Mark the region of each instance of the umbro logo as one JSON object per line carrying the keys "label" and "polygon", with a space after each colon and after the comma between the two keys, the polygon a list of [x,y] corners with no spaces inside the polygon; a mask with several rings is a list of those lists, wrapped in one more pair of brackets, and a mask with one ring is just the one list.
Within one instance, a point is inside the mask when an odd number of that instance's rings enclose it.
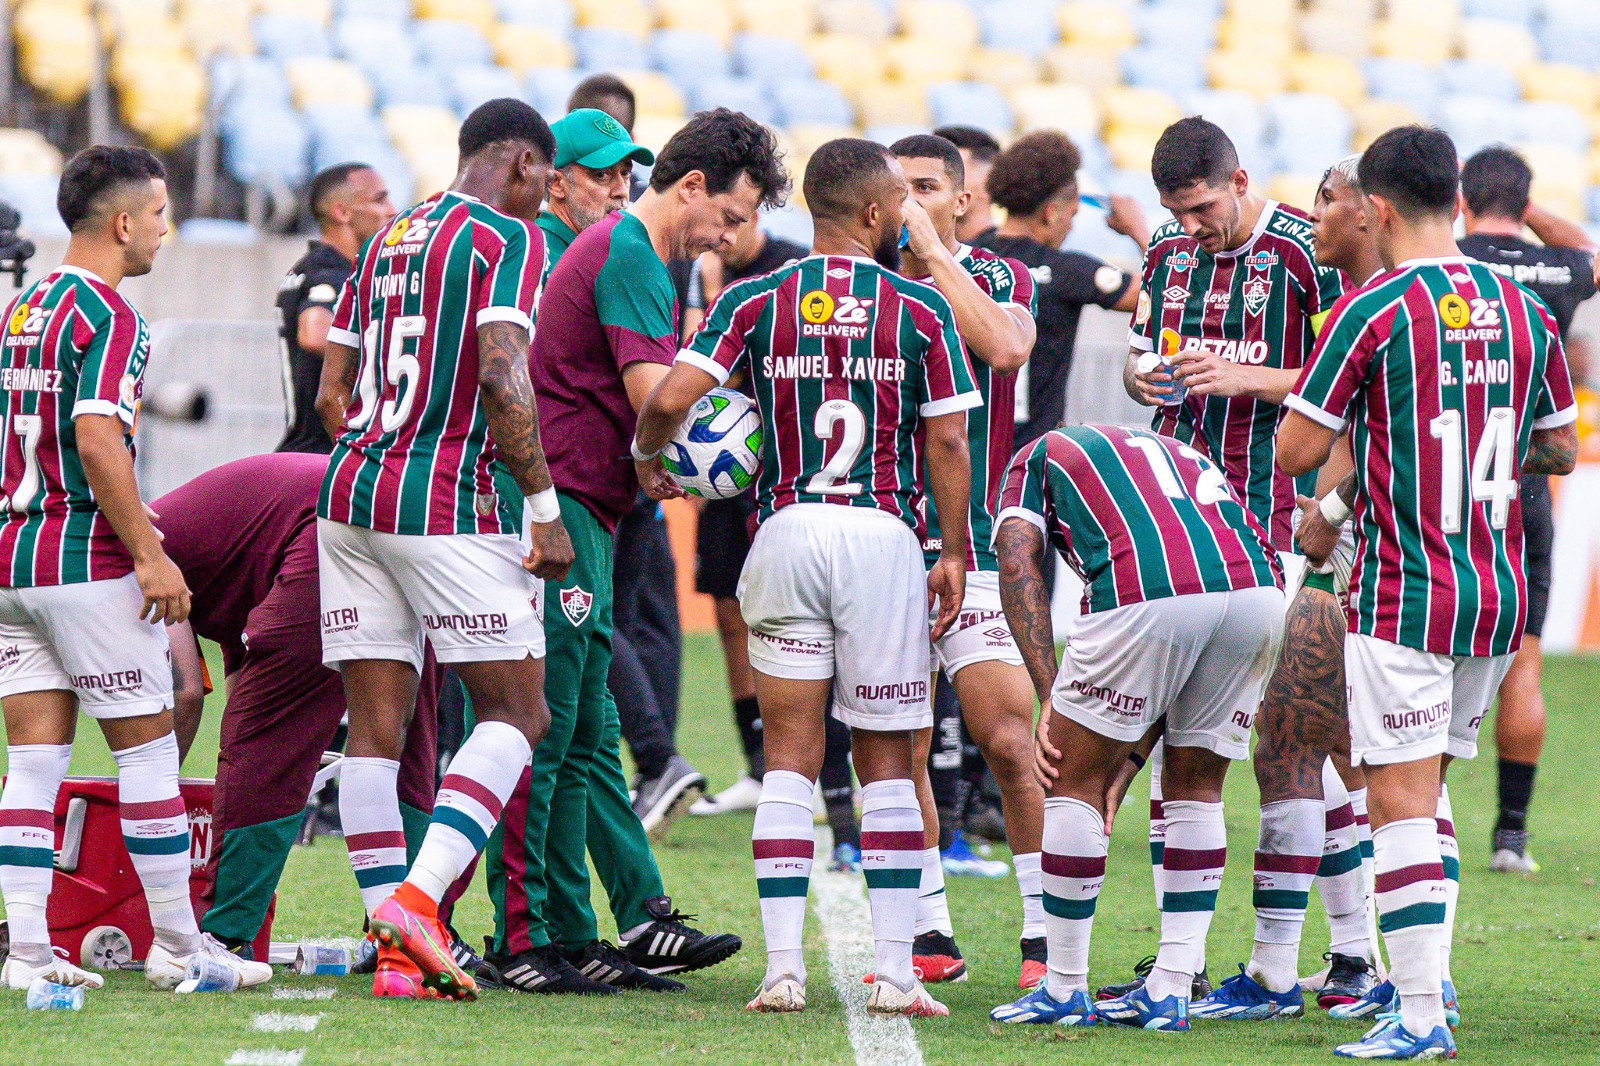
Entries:
{"label": "umbro logo", "polygon": [[1006,641],[1011,638],[1011,634],[1008,628],[996,626],[983,631],[982,635],[996,641]]}
{"label": "umbro logo", "polygon": [[851,276],[851,271],[845,268],[840,267],[836,267],[827,271],[827,276],[835,279],[842,280]]}
{"label": "umbro logo", "polygon": [[1175,285],[1164,290],[1162,294],[1164,303],[1169,306],[1180,306],[1187,302],[1189,293],[1186,288]]}

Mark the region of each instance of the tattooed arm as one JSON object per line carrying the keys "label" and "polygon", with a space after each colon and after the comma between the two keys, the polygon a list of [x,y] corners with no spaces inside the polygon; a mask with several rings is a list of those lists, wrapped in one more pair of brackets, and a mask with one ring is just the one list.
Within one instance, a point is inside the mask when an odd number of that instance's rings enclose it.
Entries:
{"label": "tattooed arm", "polygon": [[343,429],[346,413],[355,387],[358,358],[357,350],[341,343],[329,341],[325,348],[315,408],[330,439],[337,441]]}
{"label": "tattooed arm", "polygon": [[[525,326],[506,321],[491,321],[478,328],[479,358],[479,389],[489,429],[498,456],[524,494],[531,497],[554,487],[540,441],[536,401],[528,371],[529,333]],[[530,522],[530,552],[523,566],[536,576],[548,580],[563,579],[574,558],[572,546],[559,516],[551,522]]]}
{"label": "tattooed arm", "polygon": [[1564,426],[1543,430],[1536,430],[1532,433],[1527,454],[1522,464],[1521,474],[1533,474],[1566,475],[1574,469],[1578,447],[1578,441],[1575,424],[1570,423]]}
{"label": "tattooed arm", "polygon": [[999,577],[1002,604],[1006,618],[1027,668],[1041,706],[1048,707],[1057,664],[1049,594],[1044,571],[1045,538],[1042,531],[1024,518],[1010,517],[1001,523],[994,541],[1000,569]]}

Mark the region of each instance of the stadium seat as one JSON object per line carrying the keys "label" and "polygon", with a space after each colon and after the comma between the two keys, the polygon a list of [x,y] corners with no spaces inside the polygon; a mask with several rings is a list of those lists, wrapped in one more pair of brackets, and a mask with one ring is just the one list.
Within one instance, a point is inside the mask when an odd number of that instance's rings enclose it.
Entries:
{"label": "stadium seat", "polygon": [[414,65],[417,61],[416,41],[406,24],[366,17],[353,16],[339,19],[333,26],[333,39],[339,53],[357,64],[370,74],[377,67]]}
{"label": "stadium seat", "polygon": [[497,14],[493,0],[416,0],[414,12],[417,18],[423,20],[440,20],[461,22],[471,26],[483,34],[491,33],[497,21]]}
{"label": "stadium seat", "polygon": [[1544,59],[1551,62],[1568,63],[1593,67],[1595,55],[1600,54],[1600,26],[1575,21],[1565,22],[1546,20],[1539,32],[1539,40]]}
{"label": "stadium seat", "polygon": [[674,133],[681,129],[685,121],[683,116],[642,115],[637,119],[632,135],[633,141],[658,153]]}
{"label": "stadium seat", "polygon": [[324,26],[330,21],[332,14],[332,0],[254,0],[256,10],[261,14],[287,16],[307,19]]}
{"label": "stadium seat", "polygon": [[1463,20],[1459,30],[1461,52],[1464,58],[1516,68],[1539,60],[1539,45],[1531,30],[1525,25],[1500,18],[1476,18]]}
{"label": "stadium seat", "polygon": [[369,108],[374,104],[375,94],[370,82],[358,67],[349,61],[311,57],[302,57],[286,62],[284,69],[295,105],[303,110],[316,105],[336,103],[349,103],[362,108]]}
{"label": "stadium seat", "polygon": [[1359,62],[1370,54],[1372,26],[1370,20],[1354,19],[1339,10],[1314,10],[1306,14],[1299,22],[1300,39],[1307,52],[1340,57]]}
{"label": "stadium seat", "polygon": [[1350,153],[1350,144],[1354,128],[1353,121],[1344,107],[1333,98],[1316,94],[1289,93],[1270,98],[1265,104],[1274,167],[1281,172],[1302,173],[1318,172]]}
{"label": "stadium seat", "polygon": [[787,0],[783,3],[774,3],[769,0],[734,0],[733,8],[737,27],[747,32],[803,39],[813,33],[818,23],[815,0]]}
{"label": "stadium seat", "polygon": [[576,14],[570,0],[496,0],[496,10],[502,22],[508,24],[541,26],[558,32],[563,36],[569,36],[576,23]]}
{"label": "stadium seat", "polygon": [[1471,94],[1507,101],[1519,100],[1522,94],[1520,81],[1510,69],[1501,65],[1481,60],[1460,59],[1444,63],[1438,70],[1441,92],[1446,95]]}
{"label": "stadium seat", "polygon": [[1587,115],[1600,103],[1600,81],[1593,72],[1580,66],[1569,64],[1537,63],[1523,67],[1519,73],[1525,98],[1529,100],[1546,100],[1568,103]]}
{"label": "stadium seat", "polygon": [[654,23],[653,15],[641,0],[575,0],[575,10],[578,26],[611,29],[626,31],[641,39],[648,34]]}
{"label": "stadium seat", "polygon": [[1307,211],[1311,209],[1324,168],[1301,173],[1283,172],[1274,175],[1267,183],[1266,194],[1268,198]]}
{"label": "stadium seat", "polygon": [[972,8],[958,0],[898,0],[898,21],[901,34],[907,38],[928,41],[937,41],[942,45],[953,45],[969,51],[978,45],[981,35],[980,23]]}
{"label": "stadium seat", "polygon": [[641,38],[628,31],[611,28],[598,28],[584,26],[575,31],[574,42],[580,66],[592,70],[643,69],[649,66],[648,53]]}
{"label": "stadium seat", "polygon": [[192,53],[197,56],[207,56],[216,51],[226,50],[241,54],[253,53],[255,46],[250,24],[250,9],[245,0],[214,0],[188,0],[179,9],[179,21]]}
{"label": "stadium seat", "polygon": [[1214,46],[1216,35],[1216,24],[1214,16],[1200,7],[1177,3],[1156,4],[1137,8],[1135,16],[1140,41],[1146,46],[1163,49],[1171,54],[1197,55]]}
{"label": "stadium seat", "polygon": [[446,109],[418,108],[404,108],[397,114],[391,114],[395,109],[385,110],[384,120],[399,153],[414,175],[412,199],[424,198],[448,186],[455,176],[457,123],[453,114]]}
{"label": "stadium seat", "polygon": [[798,79],[810,79],[814,73],[815,65],[802,44],[794,38],[764,33],[740,33],[734,39],[732,47],[735,68],[742,75],[770,85],[789,82]]}
{"label": "stadium seat", "polygon": [[1154,147],[1165,126],[1142,125],[1119,125],[1108,128],[1104,140],[1113,163],[1117,168],[1148,171]]}
{"label": "stadium seat", "polygon": [[824,33],[808,39],[805,46],[816,67],[817,76],[839,85],[848,94],[853,86],[883,80],[886,72],[886,63],[882,50],[864,38],[843,34]]}
{"label": "stadium seat", "polygon": [[1206,73],[1199,59],[1183,54],[1175,55],[1164,48],[1149,46],[1137,46],[1122,52],[1119,58],[1119,66],[1125,83],[1132,86],[1157,88],[1174,93],[1182,93],[1201,89],[1206,83]]}
{"label": "stadium seat", "polygon": [[986,47],[1022,53],[1037,58],[1056,42],[1059,35],[1052,4],[1038,0],[993,0],[976,9],[982,25],[981,40]]}
{"label": "stadium seat", "polygon": [[786,139],[791,143],[796,153],[808,158],[823,144],[828,141],[843,137],[852,137],[857,135],[854,125],[818,123],[801,121],[788,124],[784,131]]}
{"label": "stadium seat", "polygon": [[695,30],[675,29],[663,29],[655,32],[650,39],[649,48],[653,66],[662,71],[679,84],[687,85],[703,77],[726,77],[731,73],[732,65],[729,55],[715,36]]}
{"label": "stadium seat", "polygon": [[969,58],[970,80],[991,85],[1003,92],[1020,85],[1037,83],[1042,77],[1042,64],[1032,56],[1025,53],[991,48],[980,48],[971,53]]}
{"label": "stadium seat", "polygon": [[1055,83],[1021,86],[1011,90],[1009,97],[1018,129],[1051,128],[1060,129],[1076,140],[1097,136],[1101,123],[1100,111],[1091,90],[1084,86]]}
{"label": "stadium seat", "polygon": [[1587,185],[1588,160],[1586,151],[1578,151],[1560,145],[1530,143],[1517,146],[1533,172],[1532,200],[1566,218],[1581,218],[1584,211],[1583,201]]}
{"label": "stadium seat", "polygon": [[769,90],[775,109],[775,120],[790,130],[804,124],[818,124],[849,127],[855,124],[855,109],[836,85],[810,78],[788,80],[769,85]]}
{"label": "stadium seat", "polygon": [[506,68],[492,65],[449,67],[442,72],[450,102],[458,114],[464,117],[481,104],[491,99],[520,97],[520,83],[516,73]]}
{"label": "stadium seat", "polygon": [[310,105],[303,109],[302,116],[314,144],[341,139],[357,142],[375,140],[388,141],[388,134],[370,105],[363,106],[351,103],[331,102]]}
{"label": "stadium seat", "polygon": [[460,65],[480,65],[492,62],[492,52],[485,36],[470,24],[449,20],[423,19],[415,22],[411,28],[417,43],[417,54],[424,63],[443,69]]}
{"label": "stadium seat", "polygon": [[1515,141],[1562,147],[1576,153],[1586,153],[1592,140],[1590,125],[1578,110],[1568,103],[1549,101],[1521,102],[1517,108],[1518,131],[1514,137]]}
{"label": "stadium seat", "polygon": [[763,123],[772,123],[777,112],[772,100],[761,83],[752,79],[723,75],[696,79],[689,87],[689,96],[693,110],[698,111],[720,106],[743,112]]}
{"label": "stadium seat", "polygon": [[853,94],[858,120],[863,126],[890,124],[906,124],[929,127],[932,123],[923,87],[899,82],[886,81],[862,85],[856,88]]}
{"label": "stadium seat", "polygon": [[933,126],[958,125],[974,126],[1002,135],[1012,130],[1014,121],[1011,109],[1002,93],[992,85],[973,81],[936,83],[927,88],[927,98]]}
{"label": "stadium seat", "polygon": [[1204,90],[1186,95],[1182,100],[1186,114],[1198,114],[1214,122],[1227,132],[1243,155],[1250,149],[1259,154],[1266,142],[1268,131],[1268,122],[1262,102],[1247,93],[1222,90]]}
{"label": "stadium seat", "polygon": [[1462,13],[1469,18],[1474,17],[1496,18],[1509,20],[1525,25],[1531,25],[1535,20],[1535,15],[1539,5],[1533,0],[1463,0]]}
{"label": "stadium seat", "polygon": [[610,72],[622,79],[635,94],[637,113],[658,115],[680,120],[687,113],[684,91],[659,71],[615,69]]}
{"label": "stadium seat", "polygon": [[570,69],[536,67],[528,71],[524,79],[523,98],[548,118],[556,118],[567,113],[566,102],[574,89],[584,76],[583,72]]}
{"label": "stadium seat", "polygon": [[1347,108],[1367,97],[1365,82],[1360,68],[1350,59],[1341,55],[1303,53],[1292,57],[1288,68],[1290,87],[1297,92],[1316,93],[1334,98]]}
{"label": "stadium seat", "polygon": [[70,105],[83,98],[91,83],[95,51],[95,29],[87,13],[49,4],[49,0],[31,0],[16,9],[14,28],[20,70],[27,83],[59,104]]}
{"label": "stadium seat", "polygon": [[924,37],[903,37],[889,40],[882,48],[890,75],[904,82],[926,84],[932,82],[964,79],[968,72],[968,59],[972,50],[962,44],[939,41]]}
{"label": "stadium seat", "polygon": [[1296,35],[1290,27],[1267,25],[1228,18],[1219,22],[1217,27],[1218,49],[1241,54],[1285,58],[1295,51]]}
{"label": "stadium seat", "polygon": [[1065,43],[1101,48],[1123,48],[1137,43],[1138,36],[1125,9],[1113,3],[1088,0],[1075,0],[1061,5],[1057,15],[1062,39]]}
{"label": "stadium seat", "polygon": [[1430,22],[1438,26],[1450,26],[1459,22],[1461,17],[1461,8],[1458,0],[1387,0],[1387,11],[1391,19],[1419,23]]}
{"label": "stadium seat", "polygon": [[1437,115],[1440,126],[1450,134],[1463,158],[1488,144],[1514,141],[1519,131],[1519,106],[1494,98],[1460,94],[1446,97],[1440,102]]}
{"label": "stadium seat", "polygon": [[570,68],[576,64],[576,54],[570,42],[558,31],[544,25],[517,23],[510,23],[499,26],[492,38],[497,63],[524,78],[530,70],[536,67]]}
{"label": "stadium seat", "polygon": [[866,139],[885,145],[890,145],[905,137],[928,132],[927,124],[923,123],[883,123],[867,127],[862,136]]}
{"label": "stadium seat", "polygon": [[228,106],[288,108],[290,101],[290,90],[281,65],[260,57],[225,54],[218,56],[211,65],[210,72],[211,91],[214,98],[224,100]]}
{"label": "stadium seat", "polygon": [[1297,0],[1229,0],[1225,6],[1228,18],[1243,22],[1286,29],[1292,26],[1298,7]]}
{"label": "stadium seat", "polygon": [[185,51],[153,51],[119,43],[113,53],[111,72],[122,121],[146,143],[159,151],[172,151],[198,133],[203,119],[207,98],[207,86],[203,68]]}
{"label": "stadium seat", "polygon": [[295,113],[285,108],[261,107],[247,109],[225,118],[222,131],[224,169],[234,178],[244,184],[258,183],[297,186],[309,177],[309,136],[305,126]]}
{"label": "stadium seat", "polygon": [[1367,100],[1357,104],[1351,110],[1354,127],[1352,138],[1352,151],[1362,151],[1381,134],[1396,126],[1423,122],[1425,118],[1416,110],[1400,100]]}
{"label": "stadium seat", "polygon": [[824,33],[846,35],[868,41],[881,41],[890,35],[892,28],[890,15],[882,6],[869,0],[821,0],[817,8],[817,27]]}
{"label": "stadium seat", "polygon": [[1044,72],[1051,80],[1083,86],[1097,91],[1117,84],[1121,78],[1117,60],[1120,50],[1105,50],[1091,46],[1075,45],[1059,45],[1047,51],[1043,59]]}
{"label": "stadium seat", "polygon": [[386,109],[402,105],[409,106],[424,105],[443,109],[449,106],[449,97],[437,68],[420,65],[381,67],[367,70],[375,88],[378,107]]}
{"label": "stadium seat", "polygon": [[1454,50],[1456,36],[1455,27],[1434,22],[1408,21],[1387,17],[1374,23],[1372,34],[1372,47],[1375,55],[1409,59],[1428,64],[1439,64],[1448,59]]}
{"label": "stadium seat", "polygon": [[1264,99],[1288,90],[1288,64],[1285,57],[1218,50],[1208,55],[1206,64],[1211,86],[1217,89],[1245,92],[1260,99]]}
{"label": "stadium seat", "polygon": [[1437,104],[1440,92],[1439,76],[1434,68],[1412,59],[1393,57],[1374,57],[1366,62],[1363,67],[1369,91],[1374,99],[1399,101],[1405,103],[1424,116],[1431,115]]}
{"label": "stadium seat", "polygon": [[300,56],[330,56],[331,50],[323,25],[311,19],[294,15],[260,14],[252,22],[253,34],[261,54],[280,61]]}
{"label": "stadium seat", "polygon": [[[382,19],[397,22],[409,21],[412,16],[412,5],[410,0],[340,0],[336,6],[338,15],[343,18],[354,17]],[[196,0],[200,3],[204,3],[208,0]]]}
{"label": "stadium seat", "polygon": [[52,177],[59,176],[64,161],[61,152],[52,145],[37,130],[16,128],[12,129],[0,129],[0,174],[11,175],[44,175]]}
{"label": "stadium seat", "polygon": [[1152,126],[1163,128],[1182,117],[1182,112],[1174,98],[1166,92],[1154,88],[1114,87],[1101,92],[1098,101],[1101,113],[1107,123],[1131,126]]}

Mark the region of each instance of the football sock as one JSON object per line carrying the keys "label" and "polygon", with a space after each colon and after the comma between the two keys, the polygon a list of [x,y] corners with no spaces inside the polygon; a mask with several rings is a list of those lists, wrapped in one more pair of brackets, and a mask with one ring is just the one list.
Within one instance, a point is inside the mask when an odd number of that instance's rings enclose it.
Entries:
{"label": "football sock", "polygon": [[118,767],[118,788],[123,839],[146,896],[156,943],[177,955],[187,955],[198,948],[200,939],[189,891],[190,838],[186,807],[179,790],[179,757],[176,736],[170,732],[156,740],[112,753]]}
{"label": "football sock", "polygon": [[1148,761],[1150,805],[1148,838],[1153,887],[1157,911],[1162,909],[1163,881],[1163,864],[1167,827],[1162,791],[1163,744],[1157,743]]}
{"label": "football sock", "polygon": [[440,783],[428,832],[406,879],[437,905],[462,871],[483,849],[532,754],[524,732],[507,722],[479,721],[451,761],[449,770]]}
{"label": "football sock", "polygon": [[1441,991],[1441,948],[1446,907],[1442,901],[1444,876],[1439,847],[1439,837],[1432,819],[1418,818],[1390,822],[1374,832],[1376,904],[1390,962],[1389,976],[1401,998],[1401,1023],[1414,1035],[1425,1036],[1445,1020]]}
{"label": "football sock", "polygon": [[1054,797],[1045,799],[1040,863],[1043,898],[1044,923],[1047,933],[1047,992],[1060,1002],[1069,998],[1074,990],[1086,990],[1089,952],[1094,913],[1106,870],[1107,841],[1101,812],[1073,798]]}
{"label": "football sock", "polygon": [[953,936],[953,925],[951,921],[939,848],[935,846],[923,850],[921,854],[921,870],[914,931],[917,936],[935,930],[948,936]]}
{"label": "football sock", "polygon": [[1253,904],[1256,914],[1255,943],[1247,974],[1271,992],[1286,992],[1298,982],[1298,953],[1310,888],[1322,857],[1325,819],[1323,800],[1294,799],[1268,803],[1261,806],[1258,845],[1254,858]]}
{"label": "football sock", "polygon": [[1459,848],[1453,825],[1453,813],[1447,786],[1441,786],[1436,812],[1436,827],[1444,880],[1445,911],[1440,944],[1441,976],[1443,980],[1451,980],[1450,963],[1455,918],[1460,889],[1460,865]]}
{"label": "football sock", "polygon": [[759,780],[761,776],[763,757],[762,731],[760,709],[756,697],[751,696],[733,700],[733,707],[735,720],[745,754],[749,776]]}
{"label": "football sock", "polygon": [[368,917],[399,885],[406,877],[406,839],[398,800],[397,781],[400,765],[398,761],[378,758],[345,756],[340,769],[339,814],[350,862]]}
{"label": "football sock", "polygon": [[1325,814],[1322,858],[1318,866],[1316,882],[1330,928],[1330,952],[1365,958],[1368,954],[1366,922],[1366,891],[1355,816],[1345,787],[1330,759],[1325,761],[1323,773]]}
{"label": "football sock", "polygon": [[[1187,800],[1164,800],[1168,836],[1163,861],[1163,901],[1161,919],[1161,940],[1150,994],[1158,1000],[1157,988],[1169,987],[1181,977],[1181,988],[1166,992],[1188,997],[1190,978],[1204,966],[1206,937],[1213,914],[1226,860],[1226,831],[1222,804]],[[1160,971],[1166,971],[1161,980],[1155,981]]]}
{"label": "football sock", "polygon": [[923,818],[913,782],[909,779],[891,779],[873,782],[863,787],[862,838],[862,863],[871,911],[876,958],[876,978],[906,989],[915,979],[912,967],[912,943],[915,928],[917,900],[923,870]]}
{"label": "football sock", "polygon": [[1350,805],[1355,817],[1357,839],[1362,861],[1363,876],[1368,894],[1372,894],[1374,874],[1374,849],[1372,841],[1372,832],[1367,807],[1367,788],[1348,791]]}
{"label": "football sock", "polygon": [[1041,852],[1013,855],[1013,864],[1022,900],[1023,920],[1021,939],[1034,939],[1046,935],[1045,915],[1042,894]]}
{"label": "football sock", "polygon": [[1498,801],[1499,811],[1495,829],[1512,832],[1525,832],[1527,827],[1527,814],[1534,788],[1537,766],[1501,758],[1498,762]]}
{"label": "football sock", "polygon": [[33,965],[42,965],[52,958],[46,911],[53,878],[54,809],[59,789],[70,759],[71,745],[8,745],[8,769],[0,806],[0,894],[4,901],[12,955]]}
{"label": "football sock", "polygon": [[785,974],[792,974],[803,984],[806,978],[802,941],[807,896],[815,849],[812,803],[813,783],[802,775],[790,771],[772,770],[765,773],[760,799],[755,811],[752,846],[763,930],[767,951],[766,981],[770,983]]}

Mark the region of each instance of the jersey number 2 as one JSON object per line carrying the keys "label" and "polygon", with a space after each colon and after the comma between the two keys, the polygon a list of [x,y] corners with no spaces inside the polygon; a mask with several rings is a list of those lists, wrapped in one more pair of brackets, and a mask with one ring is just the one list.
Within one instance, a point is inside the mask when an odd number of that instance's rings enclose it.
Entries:
{"label": "jersey number 2", "polygon": [[[1515,437],[1516,411],[1509,407],[1490,408],[1487,421],[1473,457],[1469,482],[1472,502],[1490,502],[1489,521],[1494,530],[1503,530],[1508,523],[1510,501],[1520,491],[1515,469]],[[1441,442],[1440,522],[1443,533],[1458,533],[1462,527],[1463,463],[1464,458],[1463,417],[1460,411],[1446,410],[1430,421],[1429,428],[1433,437]]]}
{"label": "jersey number 2", "polygon": [[815,435],[822,441],[833,440],[836,430],[840,436],[839,445],[833,456],[808,481],[806,491],[815,494],[860,495],[864,489],[861,483],[843,481],[850,473],[863,447],[866,430],[865,418],[860,408],[851,401],[843,399],[829,399],[817,409],[813,427]]}

